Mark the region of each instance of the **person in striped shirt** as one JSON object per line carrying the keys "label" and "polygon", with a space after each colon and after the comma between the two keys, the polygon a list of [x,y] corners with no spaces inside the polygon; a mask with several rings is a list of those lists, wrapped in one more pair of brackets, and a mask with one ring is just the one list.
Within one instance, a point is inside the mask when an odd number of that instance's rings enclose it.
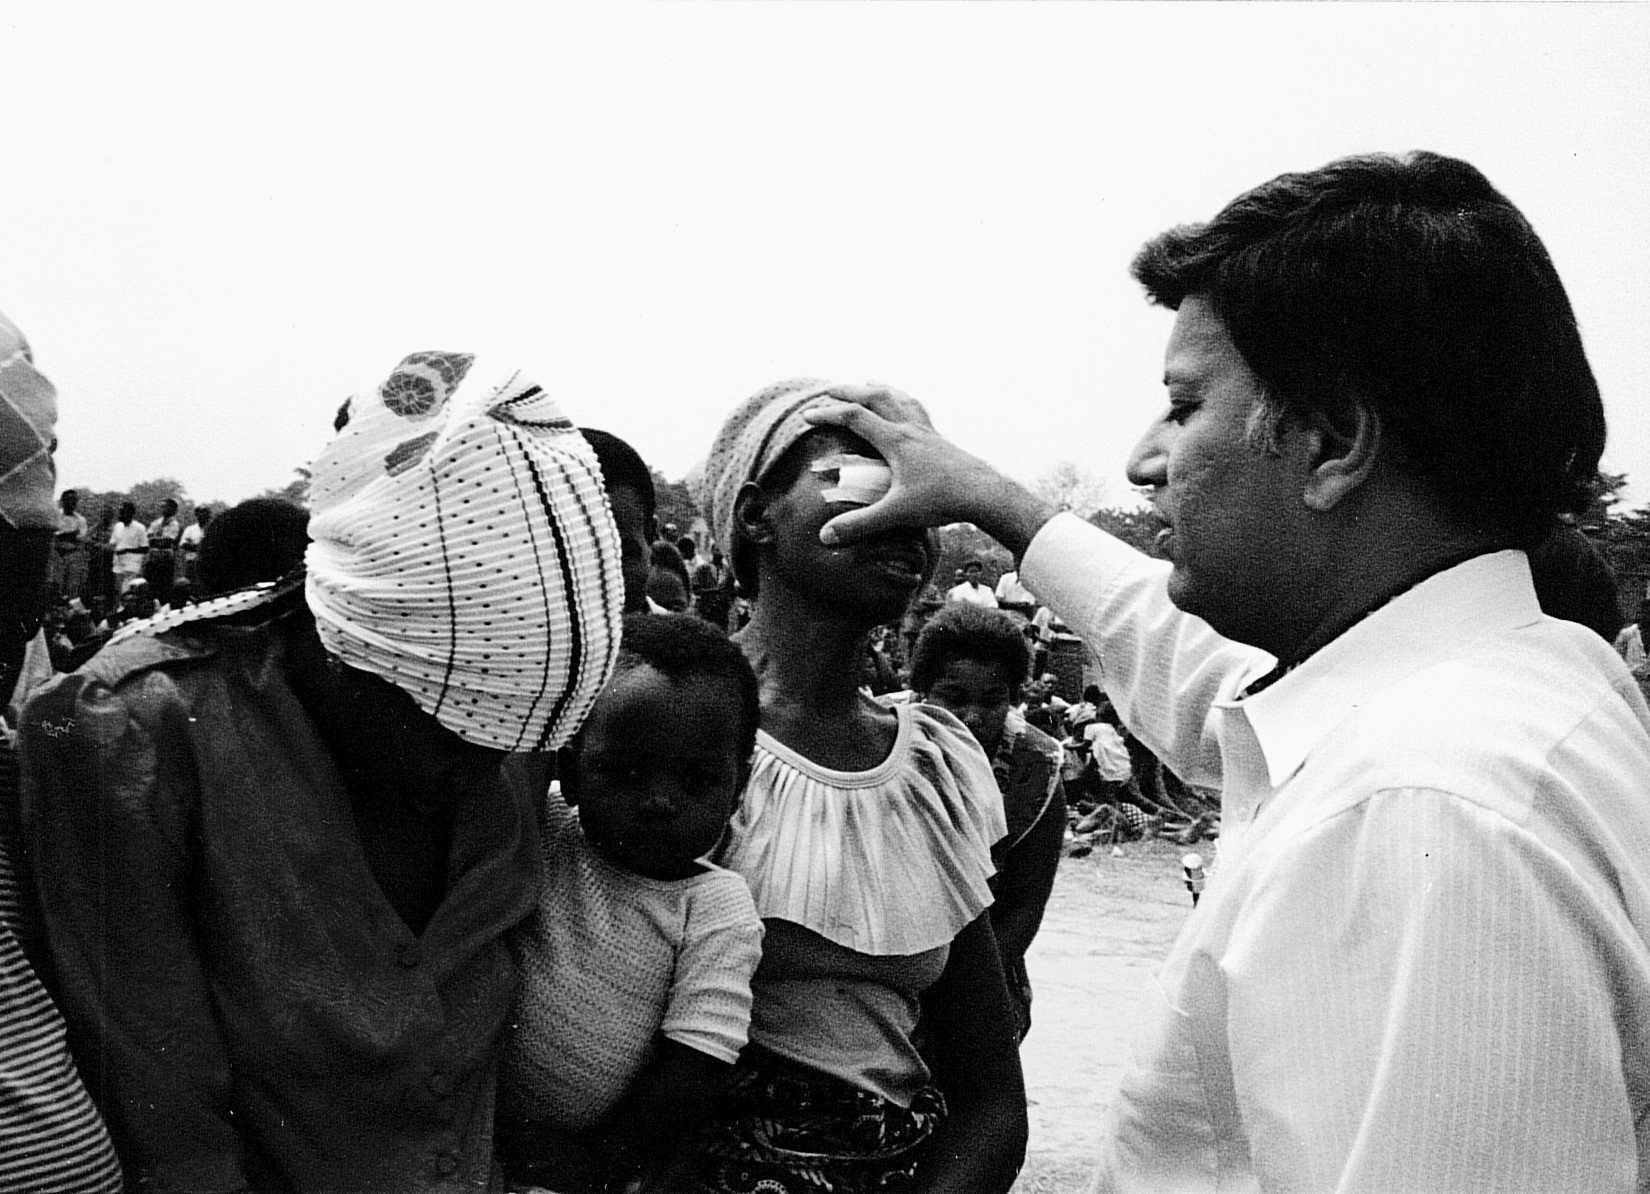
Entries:
{"label": "person in striped shirt", "polygon": [[40,981],[31,954],[38,959],[32,898],[21,863],[18,828],[18,767],[14,747],[16,711],[32,686],[52,674],[39,626],[49,560],[59,519],[54,501],[55,390],[34,366],[29,346],[19,330],[0,315],[0,1189],[13,1194],[103,1194],[121,1189],[120,1169],[105,1126],[82,1083],[67,1049],[63,1020]]}

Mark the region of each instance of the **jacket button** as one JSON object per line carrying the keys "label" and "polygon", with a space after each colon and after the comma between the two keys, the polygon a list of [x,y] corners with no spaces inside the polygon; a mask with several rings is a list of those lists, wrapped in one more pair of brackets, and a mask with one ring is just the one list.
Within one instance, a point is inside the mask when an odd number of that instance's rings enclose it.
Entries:
{"label": "jacket button", "polygon": [[457,1155],[449,1152],[436,1153],[433,1167],[436,1174],[442,1177],[449,1177],[456,1173],[461,1162]]}
{"label": "jacket button", "polygon": [[421,951],[417,942],[401,945],[397,952],[397,960],[402,967],[410,969],[418,966],[421,961]]}

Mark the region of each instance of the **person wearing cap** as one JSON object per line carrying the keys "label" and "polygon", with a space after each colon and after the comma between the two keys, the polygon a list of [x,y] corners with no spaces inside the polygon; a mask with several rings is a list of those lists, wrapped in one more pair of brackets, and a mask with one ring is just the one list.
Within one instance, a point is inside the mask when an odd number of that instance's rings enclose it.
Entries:
{"label": "person wearing cap", "polygon": [[106,1117],[132,1188],[201,1191],[474,1191],[490,1184],[497,1053],[517,980],[504,935],[536,901],[536,793],[500,769],[507,753],[552,751],[569,739],[613,668],[623,596],[619,546],[592,451],[546,394],[517,371],[467,354],[425,352],[406,357],[384,383],[351,398],[341,430],[314,464],[307,557],[297,572],[126,627],[85,667],[52,683],[30,702],[23,721],[24,825],[38,865],[45,924],[73,1050]]}
{"label": "person wearing cap", "polygon": [[120,1171],[107,1131],[80,1078],[66,1044],[64,1021],[39,978],[42,962],[38,912],[19,831],[19,775],[14,743],[21,708],[31,691],[52,674],[40,625],[45,606],[47,571],[61,517],[53,502],[56,396],[51,383],[35,367],[29,345],[18,328],[0,314],[0,1190],[64,1194],[101,1194],[121,1189]]}
{"label": "person wearing cap", "polygon": [[827,384],[804,379],[772,385],[735,407],[716,436],[700,479],[699,504],[754,608],[737,639],[761,680],[761,718],[750,781],[718,863],[746,877],[765,925],[763,956],[752,984],[751,1042],[741,1054],[723,1113],[704,1145],[706,1187],[721,1194],[757,1190],[783,1194],[875,1190],[1000,1194],[1013,1184],[1026,1144],[1026,1104],[1010,1003],[990,923],[992,846],[1008,832],[990,760],[962,722],[944,709],[911,703],[886,708],[860,689],[864,653],[873,631],[899,616],[933,571],[937,546],[923,530],[899,529],[842,551],[822,548],[817,531],[833,512],[870,501],[884,489],[888,469],[853,435],[809,426],[802,412],[831,403]]}
{"label": "person wearing cap", "polygon": [[1047,504],[937,435],[912,400],[877,386],[841,391],[851,402],[817,415],[866,439],[891,463],[887,500],[821,528],[828,545],[911,525],[971,520],[1017,556],[1023,580],[1104,659],[1104,685],[1127,726],[1182,779],[1222,790],[1220,855],[1151,992],[1155,1008],[1114,1101],[1096,1188],[1107,1191],[1642,1191],[1650,1187],[1650,709],[1609,645],[1584,627],[1543,615],[1525,552],[1590,499],[1605,438],[1604,409],[1562,281],[1528,220],[1471,165],[1432,153],[1354,157],[1261,184],[1203,223],[1149,241],[1133,265],[1151,298],[1176,312],[1165,356],[1166,409],[1135,447],[1127,469],[1167,521],[1162,562]]}

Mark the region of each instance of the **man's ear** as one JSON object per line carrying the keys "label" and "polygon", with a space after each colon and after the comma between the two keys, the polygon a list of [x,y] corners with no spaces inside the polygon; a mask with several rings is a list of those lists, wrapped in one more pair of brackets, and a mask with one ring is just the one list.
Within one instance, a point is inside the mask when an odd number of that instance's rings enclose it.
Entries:
{"label": "man's ear", "polygon": [[1382,422],[1378,413],[1362,401],[1354,401],[1349,419],[1338,425],[1320,414],[1314,414],[1301,431],[1308,454],[1308,470],[1303,499],[1309,509],[1322,513],[1335,508],[1368,480],[1376,465],[1384,439]]}
{"label": "man's ear", "polygon": [[746,482],[736,495],[734,509],[734,523],[745,539],[753,544],[763,544],[773,541],[773,532],[768,514],[768,496],[760,486],[753,482]]}
{"label": "man's ear", "polygon": [[556,754],[557,762],[557,773],[564,802],[570,807],[577,807],[579,800],[579,780],[575,749],[571,746],[565,746],[558,749]]}

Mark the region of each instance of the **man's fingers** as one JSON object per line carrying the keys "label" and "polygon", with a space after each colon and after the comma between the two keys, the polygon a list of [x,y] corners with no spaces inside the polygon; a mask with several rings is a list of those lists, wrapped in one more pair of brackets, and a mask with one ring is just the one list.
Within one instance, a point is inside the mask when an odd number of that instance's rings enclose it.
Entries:
{"label": "man's fingers", "polygon": [[899,436],[897,425],[852,400],[839,400],[831,405],[811,408],[803,412],[803,418],[814,425],[842,427],[865,440],[886,456],[891,445]]}
{"label": "man's fingers", "polygon": [[878,506],[887,504],[885,500],[877,505],[845,512],[831,519],[822,526],[819,533],[820,541],[828,547],[852,541],[877,531],[887,520],[881,516]]}
{"label": "man's fingers", "polygon": [[826,392],[831,396],[857,404],[892,422],[911,423],[930,428],[931,424],[923,405],[900,390],[875,382],[868,382],[862,385],[848,384],[833,387]]}

